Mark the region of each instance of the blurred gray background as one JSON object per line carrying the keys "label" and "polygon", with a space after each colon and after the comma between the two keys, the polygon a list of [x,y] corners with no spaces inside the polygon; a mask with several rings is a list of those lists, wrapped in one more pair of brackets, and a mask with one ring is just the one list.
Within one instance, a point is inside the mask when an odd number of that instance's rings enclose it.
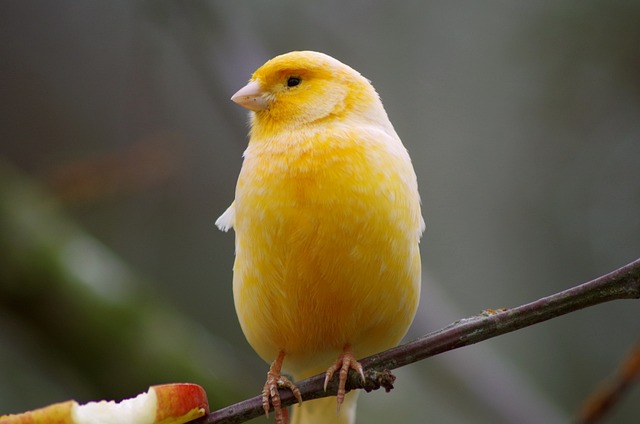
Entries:
{"label": "blurred gray background", "polygon": [[[275,1],[6,1],[0,2],[0,157],[4,222],[0,284],[0,413],[21,411],[64,399],[126,398],[154,383],[188,380],[205,385],[214,409],[259,393],[267,368],[246,343],[236,320],[231,294],[233,235],[219,232],[213,223],[231,202],[247,136],[247,112],[228,100],[258,66],[279,53],[305,49],[323,51],[355,68],[372,81],[413,160],[418,177],[427,229],[421,244],[425,274],[422,306],[408,337],[413,338],[488,308],[513,307],[573,286],[623,265],[640,256],[640,1],[339,1],[317,2]],[[570,421],[588,394],[610,375],[640,335],[640,304],[621,300],[592,308],[398,370],[396,391],[361,396],[359,423],[558,423]],[[607,423],[635,423],[640,415],[640,388],[636,386],[607,418]],[[37,245],[47,236],[45,262],[33,259],[15,246]],[[155,362],[163,364],[156,373],[145,373]],[[118,295],[135,292],[124,305]]]}

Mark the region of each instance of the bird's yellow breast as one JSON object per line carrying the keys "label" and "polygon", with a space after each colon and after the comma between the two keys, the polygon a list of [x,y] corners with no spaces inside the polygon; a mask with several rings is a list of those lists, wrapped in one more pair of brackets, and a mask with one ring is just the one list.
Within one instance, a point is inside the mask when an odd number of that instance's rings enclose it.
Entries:
{"label": "bird's yellow breast", "polygon": [[341,128],[338,123],[331,131],[297,128],[293,131],[281,131],[273,138],[252,136],[237,185],[235,203],[236,259],[234,267],[234,300],[242,328],[249,342],[264,360],[270,361],[282,350],[286,352],[289,370],[297,377],[322,370],[327,365],[319,357],[330,363],[347,343],[351,343],[360,357],[395,345],[405,333],[414,315],[420,292],[420,264],[418,247],[421,225],[419,198],[409,158],[396,135],[379,128],[366,126]]}

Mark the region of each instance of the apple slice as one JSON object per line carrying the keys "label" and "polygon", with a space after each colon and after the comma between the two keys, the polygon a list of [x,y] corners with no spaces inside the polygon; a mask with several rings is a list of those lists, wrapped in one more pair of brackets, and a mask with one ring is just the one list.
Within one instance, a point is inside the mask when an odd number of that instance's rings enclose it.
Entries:
{"label": "apple slice", "polygon": [[74,401],[69,401],[50,405],[46,407],[20,414],[0,416],[0,424],[120,424],[124,423],[137,424],[181,424],[202,416],[210,412],[206,393],[200,385],[186,383],[151,386],[147,392],[140,394],[134,398],[126,399],[120,402],[109,401],[91,402],[81,405]]}
{"label": "apple slice", "polygon": [[19,414],[0,416],[0,424],[73,424],[72,411],[77,404],[75,401],[68,401],[54,404],[38,409]]}

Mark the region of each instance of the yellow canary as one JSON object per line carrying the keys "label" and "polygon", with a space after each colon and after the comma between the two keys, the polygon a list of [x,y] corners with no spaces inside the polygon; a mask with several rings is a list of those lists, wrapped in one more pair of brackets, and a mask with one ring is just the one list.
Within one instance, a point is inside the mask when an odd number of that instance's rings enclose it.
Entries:
{"label": "yellow canary", "polygon": [[323,53],[300,51],[277,56],[256,70],[249,82],[232,97],[233,101],[251,110],[250,138],[237,184],[234,202],[215,223],[222,231],[234,228],[236,236],[233,285],[234,303],[243,332],[254,350],[271,365],[263,392],[265,411],[269,412],[269,401],[273,402],[277,423],[286,422],[288,413],[280,405],[278,387],[288,387],[298,393],[294,385],[280,373],[288,373],[298,380],[326,371],[326,382],[337,372],[339,380],[338,413],[332,398],[307,401],[295,408],[293,422],[303,424],[351,423],[355,421],[356,393],[345,393],[346,374],[351,367],[363,377],[362,368],[356,360],[397,345],[413,320],[419,300],[421,267],[418,244],[424,228],[415,174],[408,154],[389,120],[377,93],[368,80],[350,67]]}

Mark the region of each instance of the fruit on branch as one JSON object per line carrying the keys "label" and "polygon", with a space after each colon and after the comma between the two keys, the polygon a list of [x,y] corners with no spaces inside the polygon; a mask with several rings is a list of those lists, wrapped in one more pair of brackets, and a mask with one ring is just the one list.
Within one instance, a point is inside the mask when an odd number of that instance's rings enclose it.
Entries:
{"label": "fruit on branch", "polygon": [[91,402],[81,405],[73,400],[54,404],[38,409],[18,414],[0,416],[0,424],[86,424],[109,423],[152,424],[181,424],[202,416],[210,412],[206,393],[200,385],[185,383],[178,383],[153,386],[147,391],[133,398],[126,399],[120,402],[110,401]]}

